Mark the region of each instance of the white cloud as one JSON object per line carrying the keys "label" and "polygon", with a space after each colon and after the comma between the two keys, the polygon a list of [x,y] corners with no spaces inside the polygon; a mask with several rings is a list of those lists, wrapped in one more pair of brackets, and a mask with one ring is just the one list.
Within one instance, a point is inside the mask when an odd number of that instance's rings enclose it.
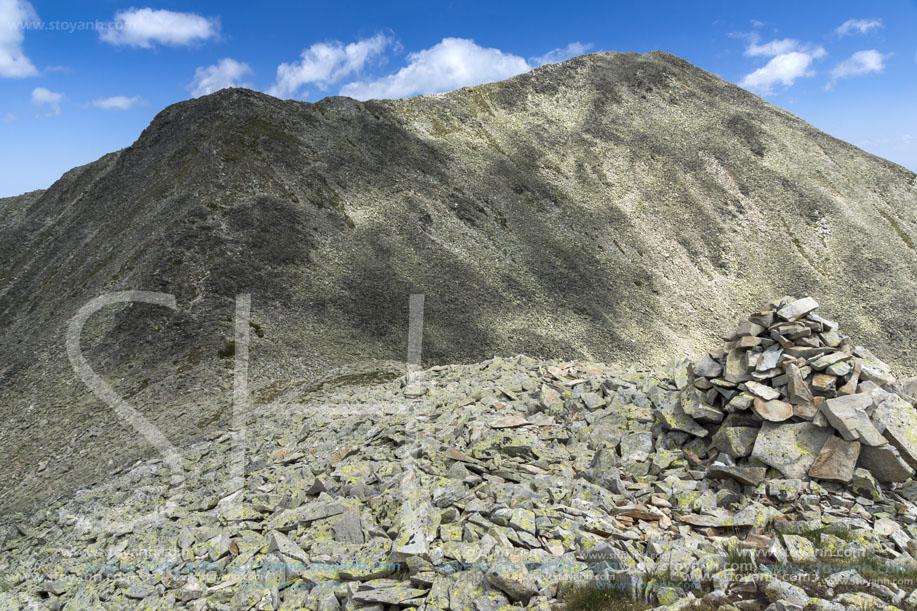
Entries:
{"label": "white cloud", "polygon": [[521,57],[503,52],[497,49],[480,47],[471,40],[458,38],[446,38],[429,49],[408,55],[408,65],[393,74],[368,82],[359,81],[347,84],[341,90],[341,94],[360,99],[405,97],[420,94],[435,93],[487,82],[501,80],[530,70],[534,67]]}
{"label": "white cloud", "polygon": [[882,19],[849,19],[836,29],[836,34],[840,37],[856,34],[866,34],[873,30],[883,27]]}
{"label": "white cloud", "polygon": [[819,46],[814,47],[794,39],[777,39],[763,44],[759,44],[759,36],[755,33],[748,35],[740,35],[749,39],[749,43],[744,53],[747,56],[771,58],[766,65],[746,75],[738,84],[742,87],[761,94],[773,93],[774,85],[781,84],[789,88],[798,78],[814,76],[815,72],[811,68],[813,61],[826,55],[825,49]]}
{"label": "white cloud", "polygon": [[23,51],[22,46],[24,38],[24,22],[37,22],[38,18],[30,3],[24,0],[0,0],[0,77],[11,78],[19,78],[37,75],[38,71]]}
{"label": "white cloud", "polygon": [[0,117],[0,123],[8,123],[16,120],[16,115],[12,113],[7,113]]}
{"label": "white cloud", "polygon": [[774,56],[799,50],[803,47],[798,40],[792,39],[782,39],[774,40],[764,44],[758,44],[758,37],[752,36],[749,44],[744,53],[746,56]]}
{"label": "white cloud", "polygon": [[31,96],[31,100],[32,104],[40,108],[47,107],[49,110],[48,115],[60,115],[60,105],[64,98],[62,93],[53,92],[43,87],[39,87],[34,89]]}
{"label": "white cloud", "polygon": [[826,89],[831,89],[834,82],[839,79],[854,76],[860,76],[872,73],[878,73],[884,70],[884,61],[888,56],[884,55],[878,51],[874,50],[864,50],[856,52],[847,59],[841,62],[832,69],[831,74],[831,80],[826,87]]}
{"label": "white cloud", "polygon": [[339,41],[333,41],[316,43],[301,52],[301,60],[296,63],[284,63],[278,66],[275,84],[268,90],[268,94],[280,97],[293,97],[304,85],[315,84],[324,89],[354,74],[359,74],[366,64],[381,57],[386,48],[393,43],[392,39],[382,34],[346,45]]}
{"label": "white cloud", "polygon": [[740,86],[764,94],[772,93],[774,86],[779,83],[787,87],[791,86],[797,78],[814,76],[815,72],[809,68],[814,58],[812,54],[804,52],[790,52],[775,56],[763,67],[758,69],[747,75],[739,82]]}
{"label": "white cloud", "polygon": [[583,44],[577,41],[569,44],[565,47],[552,50],[544,55],[539,57],[530,58],[530,62],[537,66],[564,61],[564,60],[584,54],[593,47],[592,43]]}
{"label": "white cloud", "polygon": [[116,13],[114,20],[100,35],[101,39],[112,44],[146,48],[152,48],[156,43],[173,46],[186,46],[215,38],[219,35],[220,25],[218,19],[205,17],[191,13],[182,13],[165,10],[155,10],[150,8],[132,9]]}
{"label": "white cloud", "polygon": [[128,110],[137,104],[142,99],[138,96],[133,97],[119,96],[112,96],[112,97],[96,99],[92,103],[93,106],[105,110]]}
{"label": "white cloud", "polygon": [[241,79],[253,71],[247,63],[238,62],[230,58],[224,58],[217,64],[205,67],[198,67],[195,71],[194,79],[188,86],[193,98],[209,94],[224,88],[242,86],[251,87],[248,83],[243,83]]}

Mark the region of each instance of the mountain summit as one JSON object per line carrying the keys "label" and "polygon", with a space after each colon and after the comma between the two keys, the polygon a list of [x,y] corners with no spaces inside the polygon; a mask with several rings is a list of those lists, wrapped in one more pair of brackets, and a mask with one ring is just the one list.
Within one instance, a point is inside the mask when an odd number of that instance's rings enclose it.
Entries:
{"label": "mountain summit", "polygon": [[165,108],[132,146],[67,173],[48,190],[0,200],[0,454],[0,506],[23,507],[129,463],[152,448],[83,386],[70,366],[64,344],[68,322],[85,303],[108,291],[143,290],[172,294],[177,309],[144,304],[108,308],[92,317],[83,334],[82,349],[96,373],[176,443],[225,430],[231,416],[233,314],[237,294],[252,294],[251,377],[255,407],[289,384],[306,384],[349,362],[405,359],[409,294],[424,294],[423,363],[473,362],[501,353],[649,365],[703,353],[741,312],[784,294],[811,294],[902,375],[917,372],[917,288],[917,177],[907,170],[818,131],[795,116],[670,54],[587,54],[500,82],[410,99],[360,102],[335,96],[310,105],[234,88]]}

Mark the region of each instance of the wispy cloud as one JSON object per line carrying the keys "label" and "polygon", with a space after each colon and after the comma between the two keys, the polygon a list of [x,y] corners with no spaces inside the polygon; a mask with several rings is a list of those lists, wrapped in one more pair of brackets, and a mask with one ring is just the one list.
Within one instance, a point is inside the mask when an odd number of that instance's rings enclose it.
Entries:
{"label": "wispy cloud", "polygon": [[370,38],[347,44],[337,41],[332,41],[316,43],[302,51],[300,61],[293,63],[284,63],[278,66],[275,84],[268,90],[269,94],[279,97],[292,97],[307,85],[313,84],[322,89],[326,89],[346,78],[360,73],[368,63],[382,59],[384,51],[394,43],[393,39],[383,34],[379,34]]}
{"label": "wispy cloud", "polygon": [[0,117],[0,123],[8,123],[16,120],[16,115],[12,113],[7,113]]}
{"label": "wispy cloud", "polygon": [[122,96],[113,96],[111,97],[97,99],[92,102],[92,105],[99,109],[108,110],[127,110],[133,107],[142,100],[139,96],[132,97]]}
{"label": "wispy cloud", "polygon": [[747,56],[775,56],[799,50],[803,47],[798,40],[789,38],[781,39],[776,39],[764,44],[759,44],[757,37],[751,35],[751,39],[744,53]]}
{"label": "wispy cloud", "polygon": [[242,82],[242,79],[253,71],[247,63],[237,61],[230,58],[225,58],[216,64],[205,67],[198,67],[195,71],[194,79],[188,86],[193,98],[209,94],[224,88],[242,86],[250,87],[252,85]]}
{"label": "wispy cloud", "polygon": [[0,0],[0,77],[9,78],[20,78],[38,75],[38,71],[23,51],[24,32],[23,23],[31,21],[37,21],[38,17],[30,3],[24,0]]}
{"label": "wispy cloud", "polygon": [[539,57],[530,58],[530,63],[536,66],[560,62],[565,60],[588,52],[594,45],[591,43],[585,43],[578,42],[573,42],[562,48],[555,49]]}
{"label": "wispy cloud", "polygon": [[757,33],[740,35],[749,40],[744,55],[754,57],[771,57],[768,63],[743,77],[739,83],[740,86],[760,94],[771,94],[778,84],[788,87],[793,85],[797,79],[814,76],[815,72],[811,67],[814,61],[826,55],[825,48],[802,43],[795,39],[776,39],[762,44]]}
{"label": "wispy cloud", "polygon": [[61,110],[60,105],[64,98],[62,93],[53,92],[44,87],[40,87],[34,89],[31,95],[31,101],[34,106],[41,108],[47,108],[49,113],[45,116],[59,115]]}
{"label": "wispy cloud", "polygon": [[872,31],[883,27],[882,19],[849,19],[835,30],[836,34],[840,37],[857,34],[866,34]]}
{"label": "wispy cloud", "polygon": [[834,67],[831,72],[831,79],[825,88],[828,90],[832,89],[835,82],[840,79],[855,76],[860,76],[872,73],[879,73],[883,71],[885,66],[884,62],[890,55],[884,55],[877,50],[864,50],[856,52],[847,59],[841,62]]}
{"label": "wispy cloud", "polygon": [[186,46],[217,38],[220,30],[219,19],[205,17],[195,14],[145,8],[133,9],[117,12],[112,23],[100,33],[100,39],[115,45],[124,45],[142,48],[151,48],[157,44],[171,46]]}

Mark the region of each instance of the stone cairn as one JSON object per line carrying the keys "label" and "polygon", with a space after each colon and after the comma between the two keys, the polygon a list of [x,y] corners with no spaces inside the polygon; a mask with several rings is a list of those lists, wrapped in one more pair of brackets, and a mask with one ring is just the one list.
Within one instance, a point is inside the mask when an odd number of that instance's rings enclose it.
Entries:
{"label": "stone cairn", "polygon": [[796,300],[786,297],[771,302],[768,308],[741,321],[724,346],[711,351],[695,363],[684,361],[675,368],[675,381],[680,390],[680,403],[656,412],[665,427],[703,438],[710,436],[719,458],[708,470],[707,476],[733,479],[745,485],[758,485],[768,476],[768,466],[789,479],[818,479],[848,484],[855,479],[872,478],[883,483],[902,482],[913,476],[917,467],[917,410],[894,389],[889,366],[839,332],[838,324],[815,313],[818,303],[810,297]]}

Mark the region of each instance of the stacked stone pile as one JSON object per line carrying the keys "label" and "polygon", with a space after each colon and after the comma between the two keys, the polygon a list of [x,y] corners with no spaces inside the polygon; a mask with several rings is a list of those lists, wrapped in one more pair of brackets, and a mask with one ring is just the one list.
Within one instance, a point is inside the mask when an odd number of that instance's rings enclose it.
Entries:
{"label": "stacked stone pile", "polygon": [[764,482],[768,466],[790,479],[812,478],[849,484],[856,478],[873,478],[883,483],[902,482],[913,476],[917,465],[917,409],[894,389],[890,369],[863,346],[858,346],[840,332],[837,324],[814,313],[818,305],[811,297],[796,300],[786,297],[770,303],[768,308],[741,321],[726,343],[694,363],[683,362],[675,370],[675,381],[680,390],[678,400],[656,410],[665,427],[710,440],[721,459],[709,468],[712,477],[731,478],[747,484]]}

